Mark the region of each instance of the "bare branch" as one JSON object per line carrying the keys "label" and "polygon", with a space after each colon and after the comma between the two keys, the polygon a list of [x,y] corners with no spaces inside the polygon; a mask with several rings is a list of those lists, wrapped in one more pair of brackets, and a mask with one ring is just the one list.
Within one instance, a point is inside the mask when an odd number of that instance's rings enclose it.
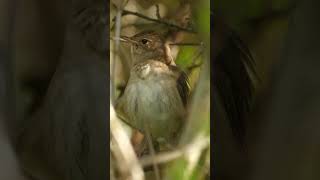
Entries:
{"label": "bare branch", "polygon": [[189,154],[194,152],[195,150],[201,152],[208,147],[209,147],[210,143],[210,138],[206,137],[202,137],[195,139],[193,142],[179,149],[168,152],[158,153],[157,155],[153,156],[147,156],[140,159],[140,164],[144,167],[151,165],[155,164],[153,163],[159,164],[166,163],[174,160],[185,155],[188,156]]}
{"label": "bare branch", "polygon": [[[196,33],[196,31],[194,29],[190,28],[184,28],[175,24],[165,21],[162,19],[161,20],[152,18],[149,17],[141,14],[137,12],[133,12],[128,10],[123,10],[122,12],[122,16],[131,15],[133,15],[144,19],[149,21],[156,22],[156,23],[165,25],[169,27],[176,28],[178,30],[187,32],[192,33]],[[113,18],[112,21],[114,22],[116,19],[117,18]]]}
{"label": "bare branch", "polygon": [[156,6],[156,16],[158,19],[159,21],[161,19],[160,12],[159,4],[154,5]]}
{"label": "bare branch", "polygon": [[187,71],[190,72],[193,70],[193,69],[198,68],[203,64],[201,61],[200,63],[196,63],[188,67]]}
{"label": "bare branch", "polygon": [[110,127],[112,138],[112,142],[114,142],[113,147],[111,142],[110,146],[111,145],[112,154],[113,152],[118,163],[122,162],[120,163],[122,164],[118,164],[119,168],[123,169],[123,171],[127,172],[132,179],[133,180],[142,180],[144,179],[144,175],[143,171],[135,154],[134,150],[126,133],[120,122],[116,116],[116,114],[113,107],[111,103],[110,104]]}
{"label": "bare branch", "polygon": [[[149,125],[145,122],[144,123],[146,131],[146,135],[148,147],[151,155],[151,157],[155,157],[156,152],[155,151],[151,136],[150,129]],[[154,158],[152,158],[152,163],[155,174],[156,180],[160,180],[161,179],[160,176],[160,171],[158,165],[154,160]]]}
{"label": "bare branch", "polygon": [[[121,22],[121,17],[122,11],[119,9],[118,9],[116,17],[116,24],[115,39],[115,51],[118,52],[119,50],[120,40]],[[115,81],[116,79],[115,74],[117,62],[118,61],[114,59],[119,56],[114,56],[112,64],[112,67],[111,72],[112,70],[111,77],[111,83],[112,87],[111,92],[111,98],[113,104],[115,102],[116,90]]]}
{"label": "bare branch", "polygon": [[196,60],[202,55],[204,48],[204,46],[200,46],[202,47],[198,50],[197,54],[195,54],[192,58],[192,62],[191,67],[190,65],[187,69],[187,72],[188,74],[192,72],[193,69],[200,67],[203,63],[202,61],[197,63]]}
{"label": "bare branch", "polygon": [[203,46],[203,43],[201,42],[199,43],[171,43],[168,45],[177,46]]}

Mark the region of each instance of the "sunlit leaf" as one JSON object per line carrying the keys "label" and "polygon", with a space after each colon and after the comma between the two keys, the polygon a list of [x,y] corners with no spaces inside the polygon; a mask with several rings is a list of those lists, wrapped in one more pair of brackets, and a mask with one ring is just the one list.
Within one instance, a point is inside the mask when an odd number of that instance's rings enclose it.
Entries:
{"label": "sunlit leaf", "polygon": [[187,161],[185,159],[181,158],[177,160],[174,163],[169,165],[167,169],[167,176],[166,180],[172,179],[177,180],[184,180],[184,173],[186,170],[187,165]]}
{"label": "sunlit leaf", "polygon": [[198,49],[198,47],[188,46],[184,46],[186,47],[181,47],[179,51],[178,55],[176,59],[176,64],[183,69],[185,69],[190,66],[192,65],[195,56],[196,56]]}

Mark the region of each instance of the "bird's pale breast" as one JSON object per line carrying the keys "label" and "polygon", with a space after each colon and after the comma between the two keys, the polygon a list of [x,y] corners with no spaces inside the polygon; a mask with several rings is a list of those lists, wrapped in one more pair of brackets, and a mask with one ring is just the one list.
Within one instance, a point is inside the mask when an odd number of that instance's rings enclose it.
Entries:
{"label": "bird's pale breast", "polygon": [[122,107],[128,119],[127,120],[130,124],[143,131],[144,131],[145,125],[148,125],[153,138],[158,138],[162,137],[166,139],[172,138],[181,126],[181,122],[182,114],[184,114],[184,107],[177,88],[177,82],[175,73],[164,64],[160,62],[150,61],[136,65],[131,72],[130,78],[122,99]]}

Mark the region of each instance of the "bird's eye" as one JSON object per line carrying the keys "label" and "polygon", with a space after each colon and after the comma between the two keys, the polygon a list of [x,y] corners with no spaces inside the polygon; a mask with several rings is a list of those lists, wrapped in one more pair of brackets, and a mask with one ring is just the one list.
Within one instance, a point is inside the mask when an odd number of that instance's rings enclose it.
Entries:
{"label": "bird's eye", "polygon": [[142,39],[141,42],[141,43],[145,45],[150,41],[146,39]]}

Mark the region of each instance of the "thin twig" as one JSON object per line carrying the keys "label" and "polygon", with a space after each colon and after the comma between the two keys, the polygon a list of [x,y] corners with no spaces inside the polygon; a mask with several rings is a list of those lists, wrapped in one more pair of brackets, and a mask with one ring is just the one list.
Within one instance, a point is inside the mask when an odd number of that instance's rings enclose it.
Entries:
{"label": "thin twig", "polygon": [[203,63],[203,62],[196,63],[196,60],[202,55],[204,48],[202,45],[200,49],[199,49],[197,54],[193,56],[192,61],[192,65],[187,68],[187,72],[188,74],[192,72],[193,69],[200,67]]}
{"label": "thin twig", "polygon": [[[133,15],[144,19],[150,21],[155,22],[159,24],[163,24],[169,27],[176,28],[178,30],[187,32],[192,33],[196,33],[196,31],[194,29],[190,28],[184,28],[175,24],[165,21],[162,19],[161,20],[152,18],[149,17],[141,14],[137,12],[133,12],[128,10],[123,10],[122,12],[122,16],[131,15]],[[114,22],[116,19],[117,18],[113,18],[112,21]]]}
{"label": "thin twig", "polygon": [[125,40],[119,37],[110,37],[109,40],[118,41],[125,41]]}
{"label": "thin twig", "polygon": [[122,71],[125,82],[127,82],[129,78],[130,72],[130,68],[132,65],[131,56],[131,52],[129,55],[127,52],[124,48],[120,48],[119,52],[121,53],[121,58],[120,58],[122,65],[123,71]]}
{"label": "thin twig", "polygon": [[116,75],[115,76],[117,60],[115,58],[119,56],[116,56],[116,54],[119,50],[120,40],[121,22],[121,16],[122,12],[121,9],[118,9],[116,17],[116,24],[115,39],[115,50],[114,59],[112,63],[112,67],[111,72],[112,70],[111,79],[111,83],[113,88],[111,90],[111,99],[113,104],[115,103],[116,91],[115,81]]}
{"label": "thin twig", "polygon": [[126,133],[119,120],[116,116],[116,114],[113,107],[111,103],[110,104],[110,127],[112,138],[112,143],[113,141],[115,145],[110,147],[115,156],[116,160],[122,164],[118,164],[119,168],[124,169],[129,175],[132,179],[133,180],[144,180],[144,175],[143,171],[135,154],[134,150]]}
{"label": "thin twig", "polygon": [[[151,134],[150,131],[150,126],[149,128],[148,123],[144,122],[146,134],[147,142],[148,146],[151,156],[152,157],[155,157],[155,153],[156,154],[152,140]],[[154,158],[151,159],[153,159],[153,162],[152,163],[155,174],[156,180],[160,180],[161,179],[160,175],[160,171],[158,165],[154,160]]]}
{"label": "thin twig", "polygon": [[[192,42],[188,43],[190,42],[186,42],[184,43],[171,43],[168,45],[173,46],[201,46],[205,45],[201,42],[199,43],[195,42],[195,43]],[[114,40],[114,41],[118,39],[118,40],[123,41],[123,40],[122,38],[110,37],[109,38],[110,40]]]}
{"label": "thin twig", "polygon": [[187,156],[188,155],[191,153],[193,153],[195,148],[199,150],[197,151],[201,151],[207,148],[210,144],[210,138],[206,137],[202,137],[195,140],[191,143],[179,149],[168,152],[166,152],[158,153],[158,154],[154,156],[150,156],[144,157],[140,159],[140,164],[144,167],[152,165],[155,163],[158,164],[166,163],[174,160],[185,155]]}
{"label": "thin twig", "polygon": [[150,156],[141,158],[140,160],[140,164],[144,167],[154,164],[154,163],[159,164],[160,164],[172,161],[182,156],[183,155],[183,151],[179,150],[172,150],[174,151],[159,153],[155,156],[151,157]]}
{"label": "thin twig", "polygon": [[161,19],[160,12],[159,4],[154,5],[156,6],[156,16],[158,19],[159,21]]}
{"label": "thin twig", "polygon": [[177,46],[203,46],[203,43],[201,42],[199,43],[171,43],[168,45]]}
{"label": "thin twig", "polygon": [[193,69],[201,67],[202,63],[203,64],[201,61],[200,63],[196,63],[188,67],[187,70],[189,72],[191,72]]}

